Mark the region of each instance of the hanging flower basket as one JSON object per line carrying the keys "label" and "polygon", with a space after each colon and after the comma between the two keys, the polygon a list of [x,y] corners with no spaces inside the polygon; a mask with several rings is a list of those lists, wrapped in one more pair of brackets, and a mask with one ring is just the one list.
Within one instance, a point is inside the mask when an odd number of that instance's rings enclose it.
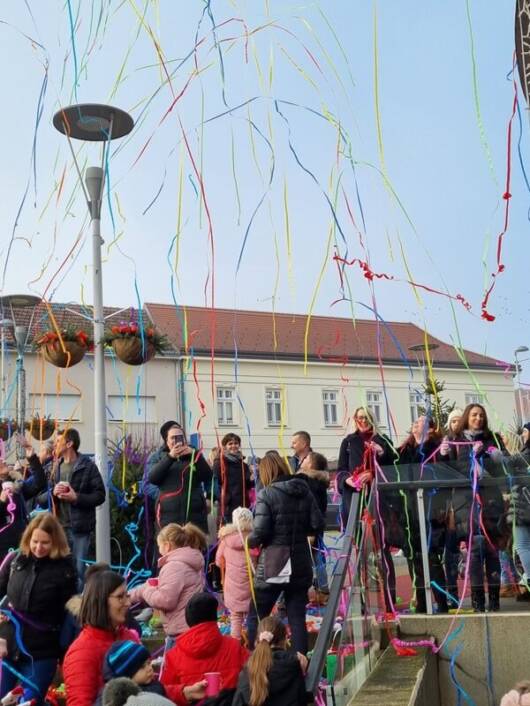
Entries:
{"label": "hanging flower basket", "polygon": [[145,338],[145,344],[143,347],[141,338],[137,337],[130,337],[128,338],[117,338],[112,341],[112,346],[117,357],[126,364],[136,366],[147,362],[155,356],[156,352],[155,346]]}
{"label": "hanging flower basket", "polygon": [[7,441],[17,430],[17,425],[16,421],[12,420],[4,419],[0,419],[0,437],[3,441]]}
{"label": "hanging flower basket", "polygon": [[36,348],[41,350],[46,360],[57,367],[64,368],[68,368],[80,362],[87,351],[92,349],[93,345],[91,340],[88,335],[84,330],[78,330],[70,326],[60,332],[60,338],[58,333],[54,331],[48,331],[40,335],[35,339],[34,344]]}
{"label": "hanging flower basket", "polygon": [[166,337],[157,333],[154,328],[150,326],[143,329],[143,336],[138,324],[132,323],[112,327],[111,331],[105,335],[105,344],[113,348],[116,356],[123,362],[129,365],[137,366],[145,363],[152,359],[156,353],[163,354],[167,347],[167,342]]}
{"label": "hanging flower basket", "polygon": [[50,438],[54,433],[56,426],[55,421],[49,417],[41,417],[37,415],[30,420],[30,421],[26,423],[26,427],[29,431],[32,437],[36,440],[44,441]]}

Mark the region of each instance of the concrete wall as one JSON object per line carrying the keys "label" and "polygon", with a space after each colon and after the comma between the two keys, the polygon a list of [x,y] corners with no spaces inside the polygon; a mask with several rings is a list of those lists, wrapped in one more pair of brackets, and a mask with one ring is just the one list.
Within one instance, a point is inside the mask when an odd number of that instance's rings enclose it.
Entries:
{"label": "concrete wall", "polygon": [[[455,677],[477,706],[498,706],[502,696],[519,681],[530,678],[530,668],[528,657],[530,650],[530,613],[513,613],[502,612],[494,614],[451,616],[401,616],[400,621],[400,638],[413,640],[426,635],[433,636],[439,646],[448,635],[461,627],[459,632],[438,655],[438,680],[441,706],[452,706],[457,703],[457,689],[451,680],[450,671],[450,657],[458,651],[455,661]],[[417,701],[418,706],[423,706],[423,701]],[[468,702],[462,697],[462,703]]]}

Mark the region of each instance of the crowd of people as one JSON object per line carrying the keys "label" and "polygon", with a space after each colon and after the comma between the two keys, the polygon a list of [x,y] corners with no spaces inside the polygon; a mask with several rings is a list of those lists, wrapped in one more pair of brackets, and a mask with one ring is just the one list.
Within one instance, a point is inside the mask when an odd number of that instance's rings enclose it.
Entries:
{"label": "crowd of people", "polygon": [[[459,505],[455,495],[440,492],[427,513],[428,561],[437,611],[444,612],[461,600],[458,576],[465,550],[474,610],[486,611],[486,585],[489,611],[500,609],[502,562],[509,564],[510,588],[518,585],[518,576],[530,576],[530,495],[524,481],[530,461],[530,424],[524,427],[521,442],[491,432],[484,407],[476,403],[450,413],[446,429],[438,429],[435,419],[419,416],[405,441],[397,448],[378,431],[368,410],[362,406],[354,412],[355,430],[341,441],[335,477],[329,472],[327,458],[311,448],[311,434],[302,430],[293,435],[288,459],[273,449],[248,465],[241,451],[241,439],[234,433],[227,434],[209,459],[188,444],[183,428],[173,420],[161,425],[162,446],[149,458],[144,492],[156,500],[158,562],[155,575],[140,584],[89,558],[96,507],[105,501],[105,484],[91,458],[80,453],[80,434],[73,428],[58,433],[54,442],[35,452],[25,436],[17,439],[28,460],[24,474],[0,462],[0,650],[2,661],[0,700],[21,684],[25,697],[41,705],[60,665],[70,706],[154,703],[268,706],[306,704],[304,680],[309,646],[305,612],[309,598],[325,605],[329,592],[324,535],[330,487],[340,498],[340,514],[345,527],[355,495],[374,511],[369,499],[379,492],[377,522],[380,532],[381,571],[386,610],[395,610],[396,588],[393,554],[397,546],[405,555],[415,587],[415,610],[425,612],[427,603],[418,518],[403,494],[387,493],[377,481],[380,468],[441,463],[467,473],[474,500]],[[141,640],[141,627],[135,616],[146,606],[157,613],[165,638],[162,666],[158,675]],[[476,484],[500,465],[512,480],[509,497],[496,486]],[[219,632],[219,599],[230,617],[230,636]],[[218,524],[214,547],[208,537],[211,508],[217,508]],[[218,568],[216,586],[211,580],[212,565]],[[514,548],[510,555],[508,536],[513,536]],[[520,597],[530,595],[523,586]]]}

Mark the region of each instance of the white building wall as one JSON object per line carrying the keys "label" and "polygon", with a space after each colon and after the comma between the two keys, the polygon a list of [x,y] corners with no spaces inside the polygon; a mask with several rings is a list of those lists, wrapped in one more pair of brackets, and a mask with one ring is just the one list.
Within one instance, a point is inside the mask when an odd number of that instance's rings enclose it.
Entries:
{"label": "white building wall", "polygon": [[[302,362],[283,361],[279,364],[263,360],[239,360],[236,385],[233,360],[215,360],[213,395],[211,381],[211,360],[196,359],[195,380],[188,374],[184,379],[186,399],[188,432],[196,430],[199,417],[198,390],[206,411],[199,424],[205,448],[210,449],[226,432],[233,431],[242,436],[245,449],[250,450],[250,444],[257,455],[262,455],[268,448],[289,449],[291,435],[298,430],[307,430],[312,435],[312,447],[335,459],[342,437],[351,430],[351,418],[355,408],[366,403],[366,391],[379,392],[381,399],[381,430],[392,435],[399,443],[405,436],[411,426],[410,393],[421,389],[424,376],[422,369],[384,366],[387,407],[379,369],[372,365],[340,366],[327,363],[309,363],[305,374]],[[492,427],[499,430],[511,424],[514,416],[513,381],[501,371],[474,371],[472,376],[465,370],[435,368],[435,378],[446,383],[442,397],[464,408],[467,394],[478,394],[477,387],[484,396]],[[240,407],[238,401],[233,424],[218,425],[215,389],[219,386],[234,387],[245,411]],[[265,394],[268,387],[283,389],[285,396],[285,408],[279,425],[271,425],[267,423]],[[336,390],[338,397],[338,416],[336,424],[326,425],[324,421],[322,390]]]}

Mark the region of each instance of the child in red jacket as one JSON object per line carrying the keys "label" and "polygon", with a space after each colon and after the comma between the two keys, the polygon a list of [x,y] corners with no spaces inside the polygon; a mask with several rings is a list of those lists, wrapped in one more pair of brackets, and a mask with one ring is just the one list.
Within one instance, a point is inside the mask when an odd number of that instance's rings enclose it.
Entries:
{"label": "child in red jacket", "polygon": [[192,701],[205,698],[207,682],[203,676],[207,673],[216,672],[220,674],[221,690],[235,689],[239,674],[249,656],[249,652],[237,640],[221,634],[217,625],[217,614],[218,602],[212,594],[200,593],[191,598],[186,607],[186,620],[190,629],[179,637],[174,646],[166,654],[161,680],[166,689],[167,696],[179,706],[187,706]]}

